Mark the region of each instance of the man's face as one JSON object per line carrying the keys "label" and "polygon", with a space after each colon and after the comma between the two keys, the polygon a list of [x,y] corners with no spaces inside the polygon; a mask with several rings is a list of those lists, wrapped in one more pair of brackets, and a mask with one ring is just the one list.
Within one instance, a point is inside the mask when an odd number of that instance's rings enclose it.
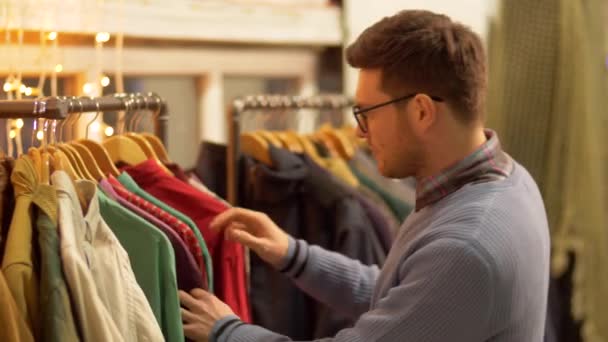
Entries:
{"label": "man's face", "polygon": [[[397,178],[403,178],[415,175],[420,166],[422,159],[422,150],[420,142],[413,133],[411,125],[413,121],[409,118],[411,109],[410,101],[405,100],[397,103],[388,105],[366,112],[367,132],[362,132],[359,128],[357,131],[359,136],[366,139],[377,162],[380,173],[386,177]],[[358,106],[362,109],[394,99],[389,95],[383,92],[381,88],[381,71],[377,69],[360,69],[355,101]]]}

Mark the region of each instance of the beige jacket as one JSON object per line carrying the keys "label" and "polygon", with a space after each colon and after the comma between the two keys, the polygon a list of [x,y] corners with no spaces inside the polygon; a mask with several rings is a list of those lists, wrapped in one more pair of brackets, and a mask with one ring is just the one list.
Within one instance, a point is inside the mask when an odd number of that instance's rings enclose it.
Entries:
{"label": "beige jacket", "polygon": [[[77,181],[74,187],[66,172],[55,172],[52,176],[52,180],[58,191],[59,205],[59,227],[61,234],[62,257],[64,264],[64,269],[72,294],[88,292],[88,296],[76,300],[77,311],[89,317],[86,321],[83,316],[80,320],[85,340],[98,341],[164,341],[163,335],[142,289],[137,283],[127,254],[114,234],[100,216],[96,185],[89,181]],[[66,266],[66,261],[77,261],[78,270],[70,275]],[[78,194],[88,206],[84,217],[79,203]],[[84,308],[79,308],[79,303]]]}

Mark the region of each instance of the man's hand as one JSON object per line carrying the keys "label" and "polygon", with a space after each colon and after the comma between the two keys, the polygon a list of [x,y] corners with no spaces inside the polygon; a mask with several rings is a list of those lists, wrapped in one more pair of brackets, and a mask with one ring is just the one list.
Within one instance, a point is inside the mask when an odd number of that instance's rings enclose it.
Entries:
{"label": "man's hand", "polygon": [[197,342],[204,342],[208,341],[209,336],[214,325],[217,321],[227,316],[234,314],[230,307],[213,295],[201,289],[193,289],[190,294],[180,290],[179,295],[180,301],[182,306],[186,307],[186,309],[182,308],[181,311],[185,336],[190,339]]}
{"label": "man's hand", "polygon": [[275,224],[266,214],[241,208],[232,208],[217,216],[210,224],[210,229],[218,231],[225,231],[225,235],[226,239],[239,242],[252,250],[261,258],[268,263],[276,267],[281,263],[287,254],[288,246],[288,235]]}

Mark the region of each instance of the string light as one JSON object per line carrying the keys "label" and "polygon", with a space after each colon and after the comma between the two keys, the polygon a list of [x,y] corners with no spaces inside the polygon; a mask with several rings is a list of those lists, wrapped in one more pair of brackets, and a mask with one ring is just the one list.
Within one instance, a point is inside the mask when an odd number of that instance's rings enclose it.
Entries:
{"label": "string light", "polygon": [[27,86],[23,84],[21,84],[19,89],[21,93],[25,93],[27,88]]}
{"label": "string light", "polygon": [[11,129],[9,133],[9,138],[11,139],[15,139],[17,134],[15,129]]}
{"label": "string light", "polygon": [[27,96],[31,96],[33,92],[31,87],[27,87],[24,92],[25,95]]}
{"label": "string light", "polygon": [[63,71],[63,65],[61,64],[57,64],[55,67],[55,72],[60,73]]}
{"label": "string light", "polygon": [[104,43],[109,41],[110,37],[110,34],[107,32],[100,32],[96,34],[96,42],[100,43]]}
{"label": "string light", "polygon": [[93,91],[93,84],[89,83],[85,83],[83,86],[83,92],[88,95],[90,95]]}
{"label": "string light", "polygon": [[95,132],[99,132],[100,128],[100,123],[96,121],[92,123],[90,129],[91,127],[91,131],[97,133]]}
{"label": "string light", "polygon": [[104,76],[102,77],[100,82],[103,87],[107,87],[110,83],[110,78],[108,76]]}
{"label": "string light", "polygon": [[17,119],[16,122],[16,127],[19,129],[23,128],[24,124],[24,123],[23,119]]}
{"label": "string light", "polygon": [[57,32],[53,31],[54,32],[49,32],[47,36],[47,39],[50,41],[54,41],[57,37]]}
{"label": "string light", "polygon": [[5,82],[3,86],[3,90],[6,92],[8,92],[12,90],[12,86],[11,83],[7,82]]}
{"label": "string light", "polygon": [[114,134],[114,130],[113,127],[109,126],[105,128],[104,132],[107,137],[109,137],[113,135]]}
{"label": "string light", "polygon": [[44,136],[44,132],[42,131],[37,131],[36,136],[36,137],[39,141],[43,140]]}

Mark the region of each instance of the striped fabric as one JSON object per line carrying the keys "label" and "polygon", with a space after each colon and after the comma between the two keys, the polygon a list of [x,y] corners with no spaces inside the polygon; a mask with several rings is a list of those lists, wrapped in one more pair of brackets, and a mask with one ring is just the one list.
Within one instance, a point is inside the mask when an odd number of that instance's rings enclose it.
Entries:
{"label": "striped fabric", "polygon": [[189,249],[187,250],[191,253],[200,269],[206,274],[206,268],[203,259],[203,253],[193,232],[187,225],[155,205],[136,195],[125,188],[117,179],[111,176],[107,179],[115,191],[122,197],[139,208],[147,212],[157,218],[170,227],[176,232]]}

